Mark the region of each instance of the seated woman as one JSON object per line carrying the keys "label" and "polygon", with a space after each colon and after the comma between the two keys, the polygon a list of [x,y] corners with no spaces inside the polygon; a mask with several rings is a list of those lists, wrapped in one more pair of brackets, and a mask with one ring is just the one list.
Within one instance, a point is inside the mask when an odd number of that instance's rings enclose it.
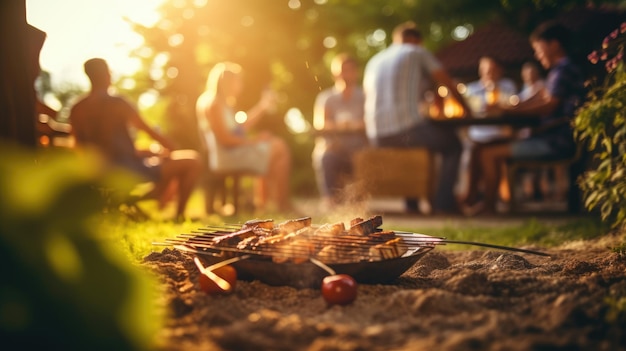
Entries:
{"label": "seated woman", "polygon": [[197,100],[196,109],[200,130],[204,135],[208,152],[210,170],[217,172],[250,172],[260,176],[257,186],[257,208],[262,211],[270,202],[282,213],[292,210],[289,193],[289,183],[291,168],[291,157],[289,148],[284,141],[268,133],[264,132],[253,135],[249,133],[273,102],[271,94],[265,94],[258,103],[247,112],[247,118],[237,122],[234,108],[236,100],[243,88],[242,67],[234,63],[223,62],[215,65],[208,76],[205,90]]}

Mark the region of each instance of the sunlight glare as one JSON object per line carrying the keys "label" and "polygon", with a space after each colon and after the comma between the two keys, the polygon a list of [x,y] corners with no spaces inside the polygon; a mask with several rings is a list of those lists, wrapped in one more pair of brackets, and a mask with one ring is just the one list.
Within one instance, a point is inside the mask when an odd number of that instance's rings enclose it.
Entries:
{"label": "sunlight glare", "polygon": [[143,109],[151,107],[155,104],[156,104],[159,98],[159,94],[156,90],[152,89],[151,89],[141,94],[138,100],[138,105],[140,109]]}
{"label": "sunlight glare", "polygon": [[284,121],[286,125],[291,132],[295,134],[301,134],[310,131],[311,127],[310,123],[305,119],[301,111],[297,108],[290,108],[286,113],[284,117]]}
{"label": "sunlight glare", "polygon": [[442,85],[438,87],[437,92],[440,97],[444,97],[448,96],[448,92],[449,94],[447,87],[446,87]]}
{"label": "sunlight glare", "polygon": [[334,48],[337,44],[337,40],[335,37],[331,36],[326,36],[328,37],[324,38],[323,43],[324,47],[329,48]]}
{"label": "sunlight glare", "polygon": [[42,69],[50,72],[54,87],[67,81],[85,88],[89,85],[82,66],[87,59],[94,57],[101,57],[107,60],[113,73],[121,75],[133,75],[140,67],[129,54],[130,51],[143,45],[143,38],[133,31],[129,21],[146,26],[153,26],[160,18],[158,7],[166,0],[104,0],[26,0],[27,22],[43,31],[47,36],[40,57]]}
{"label": "sunlight glare", "polygon": [[130,78],[123,78],[120,83],[120,85],[123,89],[127,90],[131,90],[135,88],[136,86],[136,82],[134,79]]}
{"label": "sunlight glare", "polygon": [[301,7],[301,3],[300,0],[289,0],[288,5],[290,9],[295,10],[299,9]]}
{"label": "sunlight glare", "polygon": [[177,68],[175,67],[168,67],[166,71],[166,74],[168,78],[173,79],[177,77],[179,72]]}
{"label": "sunlight glare", "polygon": [[208,0],[194,0],[193,3],[197,8],[201,8],[207,5]]}
{"label": "sunlight glare", "polygon": [[387,36],[386,32],[382,29],[378,29],[374,30],[371,34],[367,35],[366,39],[369,46],[376,47],[384,45]]}
{"label": "sunlight glare", "polygon": [[464,25],[462,25],[454,28],[452,35],[453,39],[460,41],[464,40],[471,34],[471,30],[468,26]]}
{"label": "sunlight glare", "polygon": [[242,124],[246,122],[248,117],[245,111],[239,111],[235,113],[235,121],[240,124]]}
{"label": "sunlight glare", "polygon": [[172,47],[176,47],[181,45],[184,41],[184,35],[179,33],[178,33],[171,35],[168,39],[168,44]]}
{"label": "sunlight glare", "polygon": [[306,19],[311,22],[315,22],[319,17],[319,13],[317,10],[313,9],[309,9],[305,14]]}

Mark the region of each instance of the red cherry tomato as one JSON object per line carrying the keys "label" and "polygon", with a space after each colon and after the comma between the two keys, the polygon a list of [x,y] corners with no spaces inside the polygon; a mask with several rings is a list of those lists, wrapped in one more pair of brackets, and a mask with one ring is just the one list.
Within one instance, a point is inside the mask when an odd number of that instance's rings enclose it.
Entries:
{"label": "red cherry tomato", "polygon": [[212,279],[206,274],[201,273],[199,276],[199,283],[200,287],[205,293],[210,294],[227,294],[233,292],[236,285],[237,273],[235,269],[228,265],[216,269],[212,271],[212,272],[226,281],[230,284],[230,289],[226,290],[221,287]]}
{"label": "red cherry tomato", "polygon": [[357,291],[357,283],[351,276],[344,274],[326,276],[323,280],[321,289],[322,295],[328,304],[335,305],[346,305],[351,303],[356,299]]}

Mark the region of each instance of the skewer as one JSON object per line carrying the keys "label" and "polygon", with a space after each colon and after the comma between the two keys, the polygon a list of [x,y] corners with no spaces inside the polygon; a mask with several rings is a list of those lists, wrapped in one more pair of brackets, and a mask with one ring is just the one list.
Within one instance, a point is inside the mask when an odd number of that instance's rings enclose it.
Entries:
{"label": "skewer", "polygon": [[[237,231],[225,231],[223,227],[214,227],[220,231],[204,232],[200,235],[182,234],[175,239],[166,239],[166,243],[153,243],[157,245],[187,245],[206,253],[212,250],[218,253],[222,251],[240,254],[247,254],[285,258],[310,258],[318,256],[311,249],[317,252],[323,247],[332,245],[338,261],[350,258],[355,261],[371,259],[367,250],[374,246],[383,243],[375,241],[367,241],[367,237],[362,237],[351,235],[327,236],[318,236],[312,232],[303,234],[292,239],[302,238],[306,240],[301,244],[288,238],[283,242],[265,245],[261,244],[247,248],[240,248],[236,245],[215,245],[214,238],[233,233]],[[550,257],[550,255],[539,251],[471,241],[454,240],[422,234],[400,231],[393,231],[404,240],[397,245],[402,249],[413,250],[425,247],[433,247],[437,245],[454,244],[470,245],[531,254]]]}
{"label": "skewer", "polygon": [[[546,253],[534,250],[524,249],[506,246],[500,245],[491,244],[479,242],[458,240],[451,240],[444,238],[438,238],[440,241],[437,243],[444,244],[459,244],[477,246],[485,247],[503,250],[508,251],[519,252],[537,255],[542,256],[550,257],[550,255]],[[420,234],[408,232],[400,232],[396,231],[397,234],[418,235],[421,237],[425,234]],[[410,242],[410,238],[408,241]]]}
{"label": "skewer", "polygon": [[204,274],[223,290],[226,291],[230,291],[232,288],[231,284],[227,281],[203,266],[198,257],[194,257],[194,262],[199,270],[201,274]]}
{"label": "skewer", "polygon": [[550,257],[550,254],[538,251],[518,248],[492,244],[477,242],[466,241],[456,240],[450,240],[444,239],[442,243],[449,244],[461,244],[468,245],[485,247],[503,250],[517,252],[532,254],[541,256]]}

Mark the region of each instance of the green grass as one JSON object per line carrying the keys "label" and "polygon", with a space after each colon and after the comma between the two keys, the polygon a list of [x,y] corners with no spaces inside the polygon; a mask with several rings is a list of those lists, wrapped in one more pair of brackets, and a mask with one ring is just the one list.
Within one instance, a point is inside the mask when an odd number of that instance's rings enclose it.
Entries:
{"label": "green grass", "polygon": [[[526,221],[498,226],[477,224],[471,225],[446,225],[434,228],[423,227],[385,228],[415,232],[444,237],[453,240],[473,241],[515,247],[526,246],[551,247],[572,241],[598,238],[610,232],[610,225],[592,217],[579,217],[556,224],[543,222],[530,216]],[[154,242],[161,242],[167,238],[173,238],[182,233],[190,233],[206,225],[222,225],[226,223],[241,223],[256,217],[249,213],[226,217],[216,215],[205,216],[201,213],[203,208],[203,197],[199,194],[194,194],[189,205],[189,211],[196,220],[177,223],[168,219],[173,217],[173,208],[167,208],[163,211],[157,210],[156,205],[149,202],[140,205],[154,220],[139,222],[133,221],[123,216],[110,214],[97,217],[95,225],[100,225],[105,239],[111,240],[128,254],[134,261],[139,261],[151,252],[163,250],[164,246],[153,245]],[[457,250],[480,249],[479,247],[455,244],[442,247],[443,250]],[[283,214],[265,215],[263,218],[286,219]]]}
{"label": "green grass", "polygon": [[[532,217],[520,224],[504,224],[500,226],[482,226],[478,225],[468,226],[446,226],[439,228],[394,228],[404,230],[444,237],[451,240],[473,241],[499,245],[514,246],[532,245],[546,247],[551,247],[575,240],[587,240],[601,237],[610,231],[610,225],[594,218],[576,218],[561,224],[544,223]],[[448,245],[446,249],[468,249],[467,245]]]}
{"label": "green grass", "polygon": [[[452,240],[470,241],[515,247],[530,246],[545,248],[553,247],[569,242],[599,238],[612,232],[610,224],[593,217],[579,217],[556,224],[543,222],[535,218],[514,224],[490,225],[447,225],[435,228],[422,227],[388,228],[445,237]],[[250,214],[228,217],[213,216],[200,218],[200,220],[178,223],[168,220],[168,211],[162,212],[149,204],[142,206],[155,220],[140,222],[132,221],[126,217],[112,214],[99,216],[96,220],[103,230],[104,239],[113,241],[135,262],[139,262],[151,252],[164,250],[165,246],[152,245],[155,242],[161,242],[168,238],[172,238],[182,233],[190,233],[206,225],[215,225],[241,223],[254,217]],[[607,311],[607,320],[611,323],[623,323],[626,317],[626,298],[622,292],[618,292],[606,297]],[[485,248],[458,244],[441,246],[438,250],[480,250]],[[612,249],[623,257],[626,245],[626,237],[623,237],[622,244]],[[197,195],[189,202],[192,208],[203,208]],[[285,219],[277,215],[263,218]]]}

